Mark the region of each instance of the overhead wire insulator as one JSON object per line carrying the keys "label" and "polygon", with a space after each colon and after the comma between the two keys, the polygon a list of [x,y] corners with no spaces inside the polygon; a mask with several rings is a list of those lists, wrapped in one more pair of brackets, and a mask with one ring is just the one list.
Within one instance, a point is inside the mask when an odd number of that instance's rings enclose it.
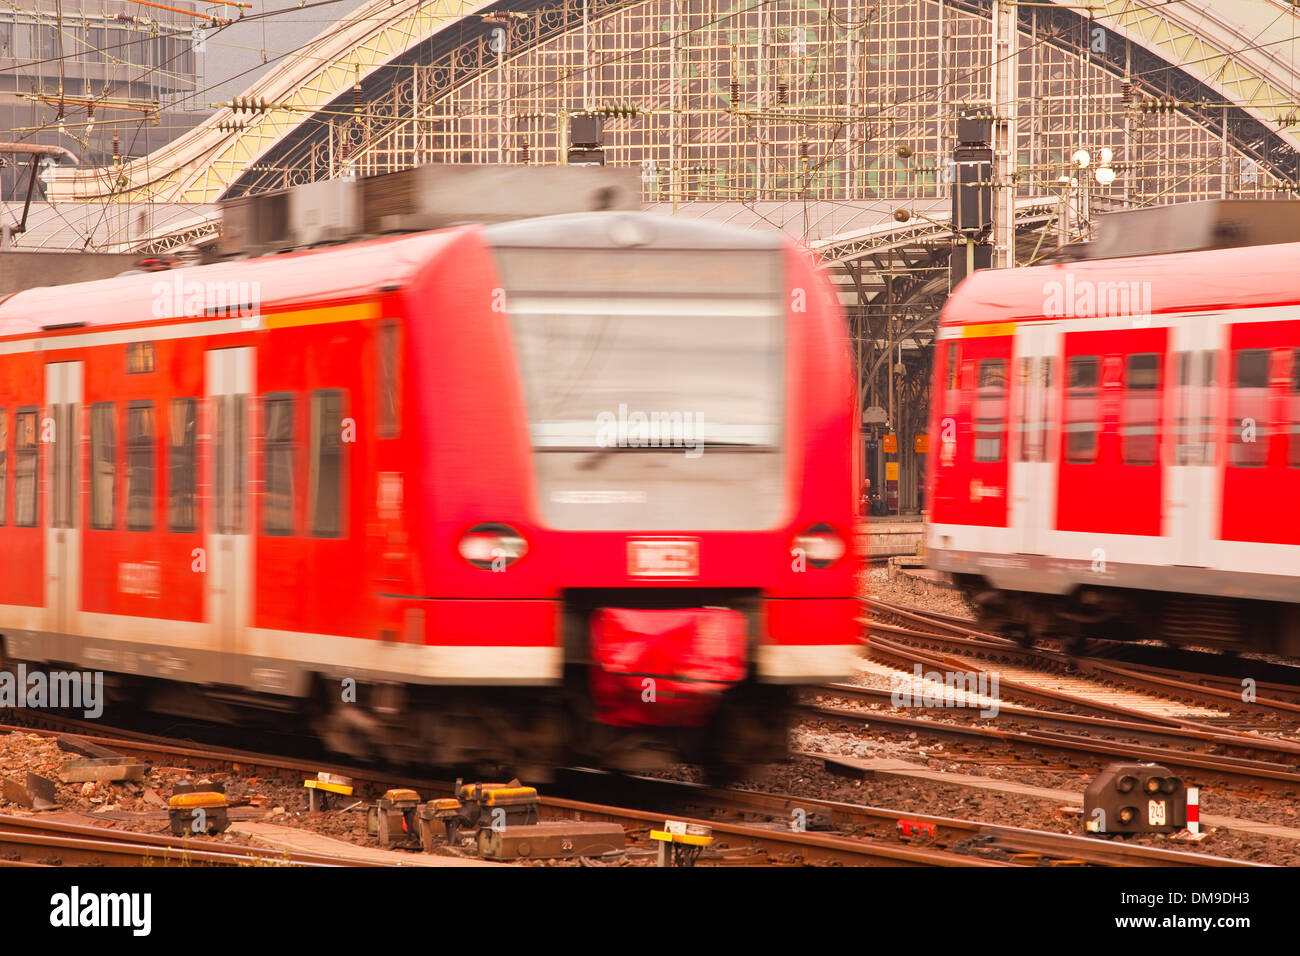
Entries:
{"label": "overhead wire insulator", "polygon": [[789,87],[787,82],[783,77],[778,79],[776,100],[778,105],[788,105],[789,99]]}
{"label": "overhead wire insulator", "polygon": [[1181,104],[1177,99],[1170,97],[1145,97],[1140,101],[1139,108],[1141,112],[1158,114],[1175,112]]}
{"label": "overhead wire insulator", "polygon": [[121,160],[121,152],[119,134],[118,130],[114,128],[112,138],[112,157],[114,166],[120,166]]}
{"label": "overhead wire insulator", "polygon": [[530,145],[528,140],[524,139],[521,144],[520,151],[520,155],[521,163],[527,165],[530,161]]}

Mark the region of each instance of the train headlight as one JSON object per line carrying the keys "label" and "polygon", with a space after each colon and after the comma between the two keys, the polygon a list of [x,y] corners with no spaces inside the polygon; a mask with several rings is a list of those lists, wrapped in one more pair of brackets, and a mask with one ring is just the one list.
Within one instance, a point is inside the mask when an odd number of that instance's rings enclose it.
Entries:
{"label": "train headlight", "polygon": [[510,526],[499,523],[482,523],[472,527],[463,534],[457,546],[458,553],[468,563],[478,568],[492,570],[503,570],[523,557],[527,551],[527,542],[521,534]]}
{"label": "train headlight", "polygon": [[810,527],[794,539],[794,549],[805,557],[808,563],[815,568],[828,568],[837,562],[846,552],[845,542],[830,525],[822,523]]}

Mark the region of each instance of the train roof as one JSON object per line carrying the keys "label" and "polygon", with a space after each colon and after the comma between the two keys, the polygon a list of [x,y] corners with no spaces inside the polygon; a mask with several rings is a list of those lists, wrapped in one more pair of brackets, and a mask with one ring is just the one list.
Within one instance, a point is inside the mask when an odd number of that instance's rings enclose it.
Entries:
{"label": "train roof", "polygon": [[[402,283],[467,231],[464,227],[441,231],[385,237],[347,244],[154,272],[134,273],[111,278],[21,291],[0,302],[0,338],[39,333],[51,326],[77,324],[89,327],[136,324],[179,317],[180,309],[171,309],[167,315],[155,316],[154,305],[163,294],[171,301],[172,290],[191,282],[220,284],[231,289],[255,290],[257,309],[281,303],[347,298],[372,292],[383,286]],[[232,309],[249,303],[226,301]],[[162,283],[168,284],[168,291],[159,290]]]}
{"label": "train roof", "polygon": [[954,289],[942,312],[942,324],[961,325],[1111,315],[1115,312],[1077,310],[1085,294],[1098,303],[1124,286],[1128,287],[1120,302],[1141,302],[1141,315],[1287,305],[1300,302],[1300,242],[1129,257],[1070,261],[1010,270],[979,270],[970,275]]}

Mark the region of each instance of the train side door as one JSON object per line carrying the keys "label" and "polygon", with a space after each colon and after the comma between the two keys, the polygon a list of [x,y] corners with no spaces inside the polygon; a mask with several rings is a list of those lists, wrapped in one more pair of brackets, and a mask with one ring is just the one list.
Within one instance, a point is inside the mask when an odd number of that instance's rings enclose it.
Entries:
{"label": "train side door", "polygon": [[1188,566],[1207,566],[1209,537],[1219,535],[1216,518],[1220,513],[1220,488],[1216,463],[1217,416],[1219,396],[1221,341],[1223,327],[1216,316],[1196,316],[1196,320],[1173,328],[1166,421],[1172,422],[1172,441],[1168,443],[1168,470],[1169,564]]}
{"label": "train side door", "polygon": [[1058,387],[1060,332],[1057,324],[1029,323],[1017,327],[1013,379],[1015,385],[1012,499],[1012,523],[1017,532],[1019,553],[1046,554],[1047,537],[1055,507],[1054,442],[1057,409],[1055,399]]}
{"label": "train side door", "polygon": [[252,348],[227,348],[206,352],[206,380],[208,452],[206,459],[207,488],[205,545],[207,565],[205,580],[205,618],[212,626],[216,642],[224,654],[218,680],[232,683],[239,672],[234,655],[238,653],[245,628],[251,623],[254,552],[250,532],[250,506],[248,501],[250,428],[254,369]]}
{"label": "train side door", "polygon": [[46,414],[39,424],[39,439],[46,450],[46,472],[49,476],[47,500],[45,605],[48,613],[49,631],[64,636],[72,632],[80,606],[81,568],[78,467],[80,446],[78,410],[82,400],[83,362],[59,362],[46,365]]}

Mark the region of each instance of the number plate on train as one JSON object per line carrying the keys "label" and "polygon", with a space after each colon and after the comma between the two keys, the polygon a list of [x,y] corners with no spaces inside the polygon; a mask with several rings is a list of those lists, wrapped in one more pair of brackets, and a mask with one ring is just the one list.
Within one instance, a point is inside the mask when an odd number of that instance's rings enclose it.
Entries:
{"label": "number plate on train", "polygon": [[632,539],[627,542],[628,575],[643,577],[696,577],[699,572],[699,541],[692,538],[656,538],[652,539]]}

